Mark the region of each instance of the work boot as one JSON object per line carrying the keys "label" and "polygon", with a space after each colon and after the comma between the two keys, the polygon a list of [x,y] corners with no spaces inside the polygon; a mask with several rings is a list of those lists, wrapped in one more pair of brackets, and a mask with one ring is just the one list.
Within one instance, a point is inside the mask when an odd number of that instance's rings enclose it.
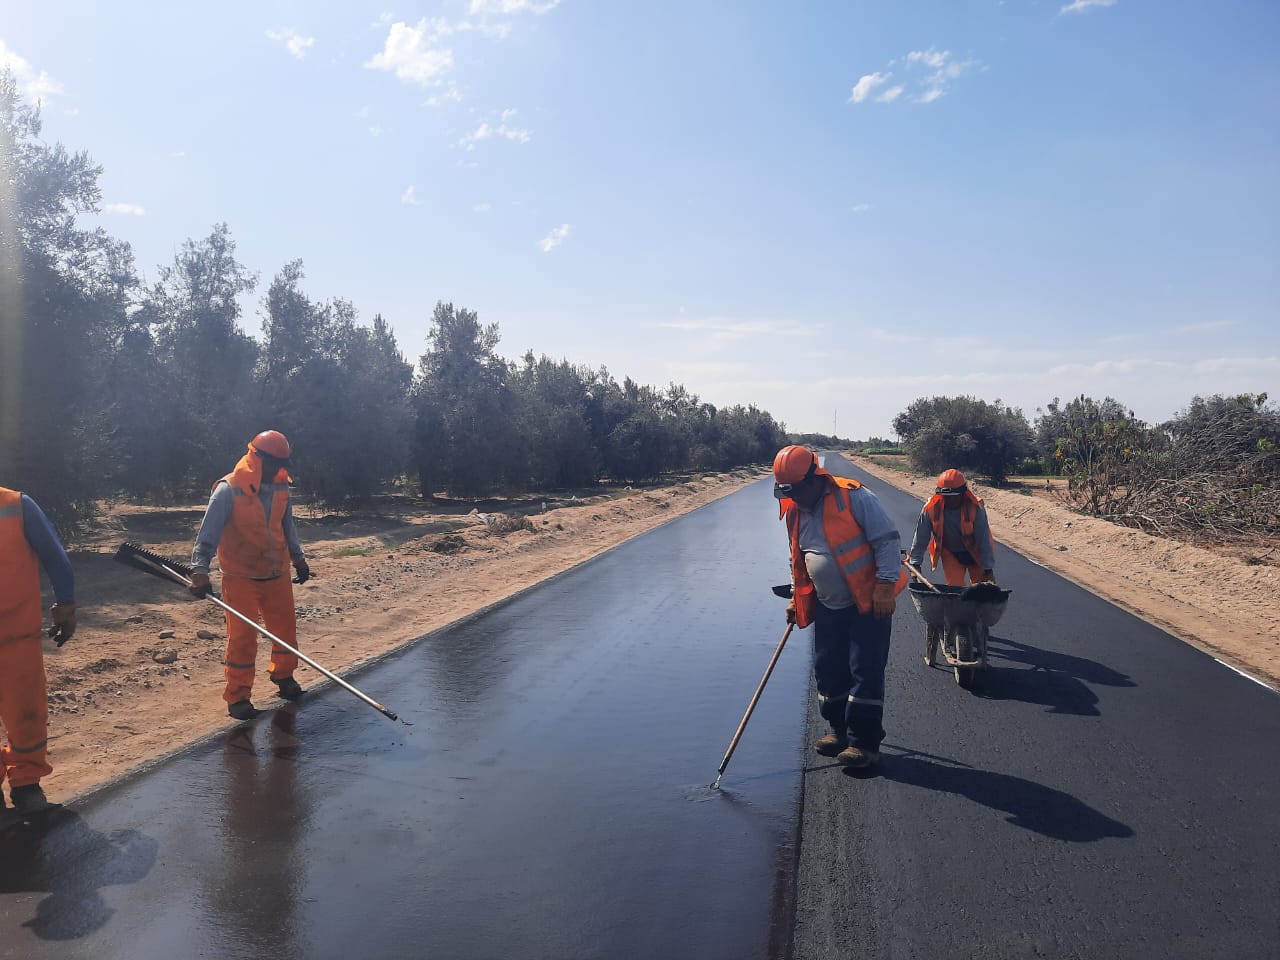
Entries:
{"label": "work boot", "polygon": [[258,716],[260,712],[253,705],[249,700],[245,699],[228,705],[228,715],[239,721],[251,720]]}
{"label": "work boot", "polygon": [[304,691],[293,676],[283,678],[274,680],[279,689],[279,696],[285,700],[294,701],[300,698]]}
{"label": "work boot", "polygon": [[837,756],[847,745],[847,736],[843,733],[834,730],[820,738],[814,744],[815,751],[824,756]]}
{"label": "work boot", "polygon": [[837,759],[841,764],[851,769],[867,769],[878,764],[879,760],[879,750],[866,749],[850,744],[838,754]]}
{"label": "work boot", "polygon": [[39,783],[16,787],[12,787],[10,791],[10,798],[16,812],[20,814],[33,814],[44,810],[50,805]]}

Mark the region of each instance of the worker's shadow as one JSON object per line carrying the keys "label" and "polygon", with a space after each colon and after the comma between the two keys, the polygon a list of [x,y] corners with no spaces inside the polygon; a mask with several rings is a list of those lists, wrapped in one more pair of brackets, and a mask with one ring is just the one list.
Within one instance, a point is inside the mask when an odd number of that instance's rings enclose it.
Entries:
{"label": "worker's shadow", "polygon": [[1070,794],[1023,778],[978,769],[945,758],[910,750],[900,752],[882,753],[881,774],[885,779],[926,789],[944,791],[966,797],[976,803],[1008,814],[1007,822],[1042,835],[1069,842],[1092,842],[1107,838],[1128,838],[1134,835],[1132,828],[1101,813]]}
{"label": "worker's shadow", "polygon": [[1098,698],[1089,684],[1119,687],[1133,687],[1138,685],[1125,674],[1086,658],[1045,650],[1002,637],[991,636],[988,643],[988,663],[976,679],[975,693],[991,699],[1020,701],[1049,707],[1048,712],[1084,716],[1099,716]]}
{"label": "worker's shadow", "polygon": [[81,938],[105,926],[113,912],[99,892],[103,886],[135,883],[147,875],[157,859],[158,842],[135,830],[116,830],[107,835],[94,830],[74,811],[56,805],[25,823],[18,823],[0,832],[0,893],[48,893],[35,908],[35,916],[21,924],[43,940],[61,941]]}

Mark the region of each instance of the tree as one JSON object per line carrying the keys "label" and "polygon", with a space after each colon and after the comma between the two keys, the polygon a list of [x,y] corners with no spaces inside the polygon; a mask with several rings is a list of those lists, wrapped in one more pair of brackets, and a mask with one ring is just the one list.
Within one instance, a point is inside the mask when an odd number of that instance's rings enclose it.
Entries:
{"label": "tree", "polygon": [[1057,396],[1044,408],[1037,411],[1038,415],[1035,424],[1035,454],[1047,465],[1053,465],[1060,473],[1064,456],[1061,448],[1064,438],[1071,438],[1073,442],[1078,442],[1101,424],[1134,418],[1133,412],[1112,397],[1106,397],[1101,403],[1081,394],[1063,406]]}
{"label": "tree", "polygon": [[226,224],[217,224],[206,239],[186,241],[145,297],[143,315],[153,328],[158,358],[168,371],[162,385],[167,402],[165,419],[157,428],[147,453],[153,467],[172,490],[190,493],[205,491],[244,450],[247,441],[263,428],[254,374],[259,345],[241,330],[239,296],[256,287],[256,276],[235,258],[235,243]]}
{"label": "tree", "polygon": [[507,383],[508,365],[493,352],[500,338],[497,324],[481,325],[476,312],[439,301],[435,306],[428,335],[428,349],[420,358],[414,392],[416,422],[413,452],[423,496],[430,496],[442,487],[459,496],[474,496],[499,490],[510,482],[512,470],[508,452],[514,445],[514,402]]}
{"label": "tree", "polygon": [[566,360],[555,362],[544,355],[535,360],[532,350],[523,356],[521,366],[513,371],[510,383],[517,419],[519,446],[515,453],[522,463],[527,489],[582,487],[595,482],[599,475],[600,455],[594,444],[589,418],[594,397],[591,390],[592,371],[574,366]]}
{"label": "tree", "polygon": [[902,438],[911,462],[918,470],[936,472],[952,467],[984,475],[996,483],[1003,483],[1011,468],[1030,453],[1032,446],[1031,429],[1020,409],[1002,406],[1000,399],[992,403],[967,396],[918,399],[895,418],[893,425],[896,433]]}
{"label": "tree", "polygon": [[42,140],[39,110],[22,104],[13,75],[0,71],[0,473],[6,484],[33,493],[66,537],[93,514],[94,500],[109,491],[119,464],[111,452],[113,421],[106,375],[128,317],[131,293],[136,282],[129,246],[109,238],[102,229],[81,227],[79,216],[98,211],[100,168],[83,152],[71,154],[61,144],[49,145]]}

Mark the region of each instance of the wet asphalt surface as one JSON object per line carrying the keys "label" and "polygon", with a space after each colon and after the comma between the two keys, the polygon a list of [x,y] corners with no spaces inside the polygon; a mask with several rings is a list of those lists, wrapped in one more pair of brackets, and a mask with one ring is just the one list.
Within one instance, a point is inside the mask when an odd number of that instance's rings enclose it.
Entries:
{"label": "wet asphalt surface", "polygon": [[[973,694],[922,662],[923,625],[905,594],[895,617],[881,772],[853,777],[804,745],[823,731],[809,694],[809,631],[793,633],[717,793],[707,787],[782,632],[782,606],[767,587],[786,578],[785,539],[767,483],[760,483],[663,527],[507,603],[440,632],[351,679],[414,726],[395,724],[334,688],[211,739],[174,759],[28,825],[0,830],[0,957],[252,957],[630,958],[1277,957],[1280,931],[1280,696],[999,546],[996,574],[1015,594],[992,639],[992,665]],[[867,481],[905,534],[912,530],[920,502],[872,479]]]}
{"label": "wet asphalt surface", "polygon": [[169,761],[31,823],[0,831],[0,958],[392,958],[764,958],[784,954],[789,937],[809,663],[803,642],[786,649],[717,793],[708,786],[784,629],[783,604],[768,587],[787,578],[785,539],[768,483],[761,483],[654,530],[505,604],[447,628],[350,679],[413,726],[393,723],[341,689],[331,688],[220,735]]}

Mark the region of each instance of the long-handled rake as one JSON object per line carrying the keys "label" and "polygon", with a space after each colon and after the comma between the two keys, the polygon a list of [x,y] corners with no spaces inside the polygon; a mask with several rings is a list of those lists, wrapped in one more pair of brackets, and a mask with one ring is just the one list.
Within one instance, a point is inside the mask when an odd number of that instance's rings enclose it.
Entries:
{"label": "long-handled rake", "polygon": [[[120,546],[115,556],[116,561],[164,579],[190,588],[193,571],[189,565],[171,560],[144,548],[138,544],[126,542]],[[205,597],[264,636],[296,656],[308,665],[347,690],[391,720],[400,720],[396,714],[364,693],[342,678],[319,664],[296,648],[281,640],[263,627],[222,601],[217,594],[210,592]]]}
{"label": "long-handled rake", "polygon": [[[772,673],[795,624],[791,622],[787,627],[773,655],[738,727],[719,766],[717,776],[710,788],[718,789],[723,775],[749,720]],[[790,598],[792,591],[791,584],[772,587],[774,594],[783,598]]]}

